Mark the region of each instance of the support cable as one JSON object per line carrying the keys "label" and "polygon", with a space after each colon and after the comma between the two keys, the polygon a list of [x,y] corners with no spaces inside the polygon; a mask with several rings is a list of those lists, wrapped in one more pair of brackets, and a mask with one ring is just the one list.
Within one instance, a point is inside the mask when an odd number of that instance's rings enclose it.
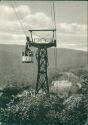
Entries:
{"label": "support cable", "polygon": [[13,4],[13,0],[11,0],[11,5],[17,18],[20,25],[25,36],[27,36],[26,31],[25,33],[24,27],[21,20],[20,19],[20,18],[17,13],[15,6],[15,1]]}
{"label": "support cable", "polygon": [[[57,48],[54,48],[54,52],[55,62],[55,76],[57,73]],[[55,8],[54,1],[52,6],[54,7],[52,7],[53,11],[53,21],[54,25],[53,23],[55,30],[56,28],[56,23],[55,12]],[[56,38],[56,30],[54,35],[55,35],[54,38],[55,36],[55,40]]]}
{"label": "support cable", "polygon": [[[24,18],[20,12],[19,14],[19,18],[22,24],[24,30],[26,34],[26,37],[28,32],[29,34],[28,30],[25,30],[26,25],[24,25],[23,18]],[[17,7],[16,0],[14,0],[15,9]],[[27,26],[31,29],[32,29],[29,25]]]}
{"label": "support cable", "polygon": [[[26,35],[27,36],[26,32],[27,34],[27,30],[25,33],[25,25],[23,25],[23,20],[22,22],[23,18],[21,14],[20,13],[18,17],[18,15],[15,8],[17,7],[16,4],[16,0],[14,0],[14,6],[13,6],[15,10],[16,15],[20,23],[22,28]],[[32,33],[36,35],[34,36],[41,37],[35,33]],[[29,25],[28,27],[31,29],[32,29]],[[29,33],[29,32],[28,31],[28,33]]]}

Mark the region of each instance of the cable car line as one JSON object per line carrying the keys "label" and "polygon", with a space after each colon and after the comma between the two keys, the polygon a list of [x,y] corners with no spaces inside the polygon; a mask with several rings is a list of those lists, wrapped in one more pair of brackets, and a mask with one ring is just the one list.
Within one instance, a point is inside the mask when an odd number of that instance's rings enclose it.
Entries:
{"label": "cable car line", "polygon": [[[23,25],[23,23],[22,19],[23,21],[22,16],[23,15],[19,14],[19,17],[16,10],[17,5],[16,7],[16,0],[14,0],[14,4],[13,9],[15,9],[15,13],[19,22],[20,22],[22,29],[26,37],[28,32],[23,29],[25,29],[25,25]],[[40,36],[34,33],[35,35],[39,37]],[[29,25],[28,27],[31,29],[32,29]]]}
{"label": "cable car line", "polygon": [[17,13],[15,6],[15,0],[13,3],[13,0],[11,0],[11,5],[13,9],[18,21],[20,25],[25,36],[27,36],[26,32],[25,32],[23,24],[20,18]]}
{"label": "cable car line", "polygon": [[[55,16],[56,18],[55,13],[55,5],[53,1],[51,8],[52,6],[52,12],[53,14],[52,15],[53,25],[56,30],[56,20]],[[55,62],[55,76],[57,73],[57,48],[54,48],[54,52]],[[56,31],[54,32],[55,34],[54,35],[55,39],[57,39],[56,36]]]}
{"label": "cable car line", "polygon": [[[33,52],[30,48],[29,43],[28,45],[28,41],[26,41],[26,42],[25,50],[26,51],[22,52],[22,58],[23,56],[22,60],[23,58],[23,63],[31,63],[29,62],[33,63],[33,56],[34,56]],[[11,4],[15,14],[19,22],[23,32],[26,37],[26,40],[27,40],[27,32],[25,32],[23,23],[22,22],[21,16],[19,17],[16,10],[16,4],[14,0],[14,4],[12,1],[13,0],[11,0]],[[30,58],[29,59],[29,57],[30,57]]]}
{"label": "cable car line", "polygon": [[[19,22],[21,26],[22,30],[26,37],[27,37],[27,33],[25,32],[23,23],[22,22],[21,16],[19,17],[16,10],[16,4],[15,0],[14,0],[14,4],[13,2],[11,2],[12,7]],[[54,7],[55,9],[54,3],[54,1],[52,6],[51,4],[51,13],[52,25],[54,28],[55,29],[56,29],[56,25],[55,16],[55,11]],[[54,49],[55,65],[55,73],[57,69],[57,49]],[[53,39],[56,39],[56,32],[54,32],[53,37]],[[41,36],[37,35],[34,31],[33,34],[36,34],[34,35],[38,37],[41,38]],[[48,34],[47,36],[49,36]],[[31,27],[31,29],[32,29],[32,28]],[[42,39],[43,39],[44,38],[42,38]],[[12,1],[12,0],[11,0],[11,1]]]}
{"label": "cable car line", "polygon": [[[26,37],[27,35],[24,29],[25,26],[23,25],[21,16],[17,14],[17,11],[16,11],[16,1],[14,0],[14,3],[13,0],[11,0],[12,2],[11,2],[12,7],[15,13],[15,14],[21,26],[21,28],[22,28],[23,32],[25,34]],[[36,36],[41,38],[42,37],[34,32],[33,34],[35,34]],[[54,24],[52,19],[52,24],[55,25],[55,23]],[[30,27],[30,29],[33,29]],[[56,26],[54,26],[56,28]],[[53,14],[52,14],[53,17]],[[51,12],[52,13],[52,12]],[[55,22],[55,21],[54,21]],[[48,35],[47,36],[48,36]]]}
{"label": "cable car line", "polygon": [[[30,37],[28,36],[27,35],[25,32],[24,26],[21,19],[18,15],[15,7],[12,2],[12,6],[14,10],[16,16],[19,22],[26,37],[27,42],[26,43],[25,50],[26,51],[22,52],[22,62],[25,63],[33,63],[34,61],[34,55],[33,51],[31,51],[30,47],[34,47],[37,48],[36,59],[37,59],[38,71],[37,77],[36,88],[35,93],[36,95],[39,91],[41,89],[46,92],[47,95],[49,95],[49,88],[48,81],[47,68],[49,63],[48,60],[48,56],[47,49],[51,47],[56,47],[56,23],[55,16],[54,1],[51,8],[52,13],[51,11],[52,24],[54,28],[52,30],[48,29],[43,30],[45,29],[43,29],[39,30],[41,29],[35,30],[36,29],[32,30],[28,30],[29,33],[30,31]],[[53,38],[50,43],[49,40],[47,44],[46,42],[45,44],[46,38],[43,39],[45,39],[43,43],[42,44],[42,39],[41,39],[39,44],[39,40],[37,44],[37,42],[34,42],[33,37],[33,33],[35,34],[35,31],[40,32],[40,31],[44,31],[44,32],[48,31],[49,34],[50,30],[53,34],[52,33]],[[57,48],[55,52],[54,50],[55,62],[55,72],[57,72]],[[40,35],[35,35],[37,36],[38,36]]]}

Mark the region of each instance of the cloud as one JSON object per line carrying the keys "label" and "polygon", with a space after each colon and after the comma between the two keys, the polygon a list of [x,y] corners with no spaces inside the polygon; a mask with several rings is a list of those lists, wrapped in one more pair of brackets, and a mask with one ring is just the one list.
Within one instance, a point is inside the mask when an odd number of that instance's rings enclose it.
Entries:
{"label": "cloud", "polygon": [[[51,22],[51,20],[45,13],[41,12],[36,12],[32,14],[30,9],[28,5],[20,5],[16,6],[15,11],[13,9],[10,5],[1,5],[0,7],[0,11],[2,11],[2,13],[0,13],[0,40],[4,41],[7,40],[9,41],[10,39],[13,40],[23,40],[23,37],[20,36],[23,35],[24,37],[24,33],[22,32],[28,31],[28,28],[29,30],[31,25],[31,28],[48,28],[50,26]],[[18,16],[18,18],[21,17],[20,20],[20,22],[17,18]],[[16,16],[17,13],[17,17]],[[19,38],[18,36],[19,34]]]}
{"label": "cloud", "polygon": [[4,24],[7,28],[8,25],[8,27],[13,26],[16,24],[17,25],[18,20],[20,24],[21,21],[22,24],[26,26],[26,29],[29,25],[29,27],[31,26],[33,28],[43,28],[50,27],[51,25],[51,18],[48,17],[45,13],[41,12],[36,12],[32,14],[31,11],[30,7],[27,5],[21,5],[14,7],[14,10],[13,8],[13,4],[12,6],[2,5],[0,7],[0,12],[3,12],[1,13],[0,14],[0,23],[3,27]]}
{"label": "cloud", "polygon": [[[12,9],[14,8],[10,5],[2,5],[1,3],[0,8],[0,31],[4,32],[8,32],[12,34],[13,33],[14,34],[15,33],[16,34],[21,33],[22,35],[23,31],[22,32],[23,29],[21,23],[22,23],[22,19],[29,15],[31,11],[29,7],[26,5],[19,5],[15,7],[15,10]],[[18,19],[19,17],[19,21]]]}
{"label": "cloud", "polygon": [[26,5],[20,5],[17,7],[15,7],[16,12],[23,18],[24,18],[30,14],[31,12],[30,7]]}
{"label": "cloud", "polygon": [[16,34],[5,32],[0,32],[0,44],[25,44],[26,43],[26,39],[24,35],[22,34]]}
{"label": "cloud", "polygon": [[[9,5],[0,5],[0,12],[3,12],[1,13],[0,14],[0,42],[1,44],[3,40],[3,42],[7,41],[5,42],[9,43],[11,42],[6,42],[8,41],[12,41],[12,44],[14,40],[20,41],[18,40],[23,41],[23,39],[25,44],[25,37],[23,31],[23,30],[26,31],[30,28],[30,26],[33,28],[46,28],[50,25],[51,21],[51,20],[47,15],[42,12],[36,12],[32,14],[30,9],[29,6],[25,5],[20,5],[15,8],[15,11],[14,11],[12,7]],[[16,15],[17,14],[18,17],[19,15],[22,16],[20,20],[20,23],[16,16]],[[16,13],[15,12],[16,11],[18,13]]]}
{"label": "cloud", "polygon": [[87,51],[87,45],[83,44],[66,44],[62,43],[60,47],[63,48],[75,49],[85,51]]}
{"label": "cloud", "polygon": [[42,12],[36,12],[36,13],[28,15],[28,16],[24,18],[24,21],[27,26],[29,25],[30,26],[33,28],[47,28],[51,27],[51,18],[50,18],[45,14]]}
{"label": "cloud", "polygon": [[17,20],[16,13],[19,18],[23,18],[29,15],[31,11],[29,7],[26,5],[22,5],[14,6],[14,4],[10,4],[12,5],[0,5],[0,16],[1,20],[8,19],[6,20],[15,21]]}
{"label": "cloud", "polygon": [[61,23],[57,24],[57,40],[58,42],[57,43],[58,47],[66,48],[75,49],[87,50],[87,25],[85,24],[69,23],[70,24],[66,23]]}
{"label": "cloud", "polygon": [[13,13],[13,12],[11,7],[9,6],[4,5],[0,5],[0,17],[2,20],[8,18],[9,19],[11,15],[12,17]]}
{"label": "cloud", "polygon": [[1,5],[0,8],[0,12],[3,12],[1,13],[0,14],[0,19],[1,17],[0,22],[0,23],[3,27],[2,23],[7,26],[8,24],[8,27],[13,25],[17,23],[18,20],[20,24],[20,22],[27,26],[31,26],[35,28],[36,27],[40,28],[41,26],[41,28],[46,27],[50,27],[51,25],[51,18],[48,17],[45,13],[41,12],[36,12],[32,14],[31,11],[30,7],[27,5],[20,5],[15,7],[15,9],[13,9],[13,7],[5,5]]}
{"label": "cloud", "polygon": [[[17,5],[14,11],[11,5],[0,5],[0,43],[2,43],[2,41],[8,43],[12,43],[21,44],[25,43],[25,36],[23,32],[23,28],[26,31],[30,29],[47,28],[52,28],[52,23],[51,18],[47,16],[48,15],[43,12],[38,12],[32,13],[30,7],[27,5]],[[57,24],[56,23],[57,29],[57,42],[58,46],[61,45],[62,45],[62,47],[66,46],[67,47],[71,47],[75,48],[77,44],[82,44],[86,43],[87,39],[87,26],[86,24],[70,23],[58,23],[58,20],[56,20]],[[18,19],[17,19],[15,11],[17,12],[17,16],[22,20],[20,20],[24,27],[22,27]],[[76,45],[73,45],[74,44]]]}
{"label": "cloud", "polygon": [[79,35],[77,36],[83,36],[87,35],[87,25],[83,24],[71,23],[72,24],[64,23],[59,23],[58,25],[57,23],[58,31],[60,34],[71,36],[70,35],[75,36]]}
{"label": "cloud", "polygon": [[19,39],[20,41],[20,37],[22,40],[24,36],[23,34],[15,34],[11,33],[13,34],[6,32],[8,33],[4,32],[0,32],[0,40],[4,38],[4,40],[12,39],[10,40],[15,39],[13,40]]}

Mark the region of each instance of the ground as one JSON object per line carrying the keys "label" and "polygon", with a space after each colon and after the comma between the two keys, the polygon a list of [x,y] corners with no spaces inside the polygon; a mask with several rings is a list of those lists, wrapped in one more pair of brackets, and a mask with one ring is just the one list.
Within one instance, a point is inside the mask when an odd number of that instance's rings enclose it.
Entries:
{"label": "ground", "polygon": [[[54,69],[55,71],[55,67],[54,65],[55,61],[53,51],[54,53],[54,49],[48,51],[49,57],[49,64],[48,71],[49,81],[50,93],[50,97],[47,97],[45,93],[44,92],[38,93],[40,94],[35,95],[35,86],[37,74],[37,61],[33,64],[22,64],[21,61],[21,52],[23,48],[24,47],[7,45],[2,45],[0,48],[0,84],[1,85],[0,92],[0,124],[15,125],[20,125],[53,125],[85,125],[85,124],[87,120],[87,110],[88,104],[87,100],[88,94],[87,90],[88,88],[88,72],[85,67],[86,61],[86,53],[81,51],[75,51],[71,50],[61,49],[58,52],[58,61],[57,72],[55,75]],[[69,61],[68,59],[67,57],[69,57]]]}

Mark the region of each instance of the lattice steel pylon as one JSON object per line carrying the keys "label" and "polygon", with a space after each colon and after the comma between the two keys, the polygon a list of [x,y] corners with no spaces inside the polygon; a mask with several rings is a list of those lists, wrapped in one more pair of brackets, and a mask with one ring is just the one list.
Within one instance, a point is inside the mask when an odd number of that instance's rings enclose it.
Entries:
{"label": "lattice steel pylon", "polygon": [[[45,93],[49,95],[49,91],[48,78],[47,72],[48,62],[48,58],[47,49],[54,46],[56,47],[56,40],[55,39],[51,39],[53,40],[51,42],[47,43],[39,43],[33,42],[33,38],[32,37],[30,41],[28,37],[27,40],[28,42],[29,40],[29,46],[32,46],[38,48],[37,54],[38,68],[37,80],[36,85],[36,89],[35,91],[36,95],[39,91],[39,90],[43,89],[41,90],[45,91]],[[31,34],[31,38],[32,36],[32,32],[35,31],[52,31],[53,33],[53,37],[54,38],[54,32],[57,30],[53,29],[51,30],[29,30]]]}
{"label": "lattice steel pylon", "polygon": [[38,93],[38,91],[42,88],[48,95],[49,91],[48,81],[47,72],[47,66],[48,60],[47,53],[47,49],[45,46],[43,47],[38,48],[38,73],[37,78],[36,89],[36,93]]}

